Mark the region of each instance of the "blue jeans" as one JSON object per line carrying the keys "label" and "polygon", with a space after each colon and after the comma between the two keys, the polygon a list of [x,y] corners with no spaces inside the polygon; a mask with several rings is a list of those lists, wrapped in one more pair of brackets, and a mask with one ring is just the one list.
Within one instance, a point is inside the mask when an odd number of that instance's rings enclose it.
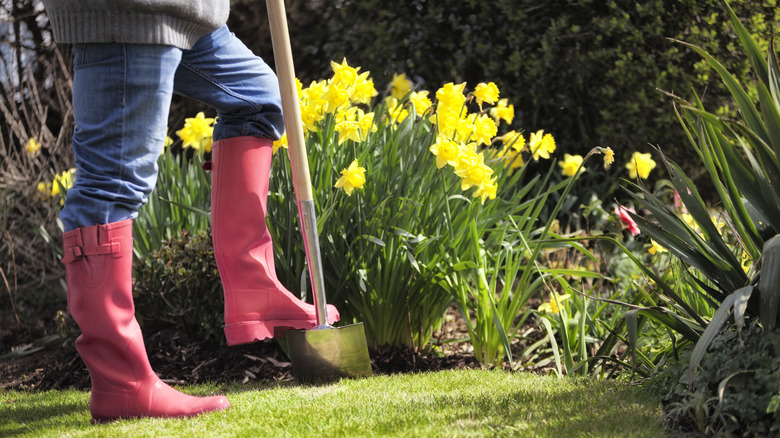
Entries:
{"label": "blue jeans", "polygon": [[277,78],[267,64],[253,53],[224,26],[199,40],[191,50],[182,50],[171,46],[128,44],[78,44],[74,46],[73,102],[75,123],[73,147],[77,172],[73,186],[68,190],[65,205],[60,214],[66,232],[81,227],[115,222],[136,217],[154,187],[157,177],[157,159],[161,154],[167,130],[167,122],[172,94],[177,93],[192,98],[216,109],[218,120],[214,128],[214,141],[237,136],[252,136],[277,139],[285,132]]}

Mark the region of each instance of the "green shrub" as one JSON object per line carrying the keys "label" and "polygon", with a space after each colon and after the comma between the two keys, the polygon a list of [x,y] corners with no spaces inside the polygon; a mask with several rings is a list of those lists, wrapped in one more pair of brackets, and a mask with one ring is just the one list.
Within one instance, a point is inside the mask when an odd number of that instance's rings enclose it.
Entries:
{"label": "green shrub", "polygon": [[139,322],[146,327],[153,327],[162,324],[172,324],[189,335],[202,339],[206,342],[224,343],[224,338],[222,334],[224,301],[221,284],[214,256],[210,230],[203,230],[196,233],[184,230],[173,240],[164,242],[159,249],[153,250],[147,258],[135,264],[135,279],[134,284],[135,300]]}
{"label": "green shrub", "polygon": [[756,321],[745,327],[741,333],[732,326],[722,332],[714,339],[701,363],[701,368],[694,377],[693,382],[689,387],[688,363],[691,353],[683,354],[679,361],[672,362],[647,382],[647,386],[660,392],[670,422],[680,427],[694,425],[699,432],[711,436],[776,436],[780,431],[780,410],[777,403],[780,398],[780,369],[776,360],[780,352],[780,332],[762,334],[762,327]]}

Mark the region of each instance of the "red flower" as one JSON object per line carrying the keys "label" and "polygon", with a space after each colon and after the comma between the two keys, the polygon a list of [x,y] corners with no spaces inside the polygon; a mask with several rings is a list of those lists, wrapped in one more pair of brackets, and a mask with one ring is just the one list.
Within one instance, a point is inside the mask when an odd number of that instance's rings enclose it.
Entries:
{"label": "red flower", "polygon": [[634,236],[640,235],[640,228],[630,215],[628,212],[635,213],[635,210],[631,208],[627,208],[619,205],[614,208],[615,213],[619,218],[622,223],[629,231]]}

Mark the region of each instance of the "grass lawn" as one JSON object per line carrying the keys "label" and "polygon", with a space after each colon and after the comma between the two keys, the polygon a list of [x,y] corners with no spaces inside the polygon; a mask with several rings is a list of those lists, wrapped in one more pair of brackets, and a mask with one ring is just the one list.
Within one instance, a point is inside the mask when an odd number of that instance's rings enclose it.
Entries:
{"label": "grass lawn", "polygon": [[622,382],[590,380],[482,370],[459,370],[431,373],[383,376],[308,386],[289,383],[248,386],[237,384],[219,388],[211,386],[189,386],[178,388],[195,396],[224,392],[233,406],[229,410],[188,419],[158,419],[124,420],[105,425],[93,426],[89,424],[88,393],[79,391],[50,391],[39,393],[0,391],[0,436],[88,436],[92,437],[147,436],[309,437],[316,436],[343,437],[384,436],[422,437],[438,436],[607,437],[664,437],[660,402],[656,398]]}

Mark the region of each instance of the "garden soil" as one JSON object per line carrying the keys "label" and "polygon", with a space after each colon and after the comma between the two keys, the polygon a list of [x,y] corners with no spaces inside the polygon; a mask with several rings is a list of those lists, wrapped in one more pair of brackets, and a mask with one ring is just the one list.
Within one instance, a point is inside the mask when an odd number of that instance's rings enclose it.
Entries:
{"label": "garden soil", "polygon": [[[153,330],[145,329],[145,341],[151,365],[163,381],[170,384],[224,383],[260,381],[293,381],[291,364],[277,343],[271,340],[240,346],[209,345],[169,328],[162,327]],[[47,318],[29,326],[3,323],[0,327],[0,357],[16,351],[13,356],[0,359],[0,389],[34,390],[39,391],[70,388],[85,390],[90,388],[89,375],[74,346],[75,333],[65,336],[51,336],[58,334],[56,318]],[[434,351],[422,352],[407,348],[380,348],[369,352],[374,374],[387,374],[475,368],[480,366],[470,349],[468,342],[443,343]],[[446,322],[436,337],[441,341],[467,338],[465,325],[453,308],[449,313]],[[42,345],[34,344],[48,336],[52,340]]]}

